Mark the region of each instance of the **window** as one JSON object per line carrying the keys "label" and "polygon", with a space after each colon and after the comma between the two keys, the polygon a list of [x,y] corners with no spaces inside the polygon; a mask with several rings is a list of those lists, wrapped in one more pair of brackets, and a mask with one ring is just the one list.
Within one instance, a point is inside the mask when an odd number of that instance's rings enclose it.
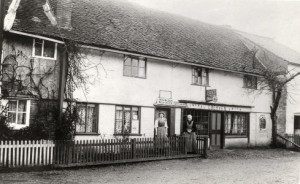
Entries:
{"label": "window", "polygon": [[199,68],[192,68],[192,84],[198,85],[202,85],[207,86],[209,85],[209,70],[205,68],[201,68],[197,67]]}
{"label": "window", "polygon": [[137,77],[142,78],[146,78],[146,59],[144,58],[142,58],[127,56],[125,54],[124,59],[124,76]]}
{"label": "window", "polygon": [[8,105],[8,122],[11,123],[21,125],[26,125],[27,119],[26,120],[27,114],[27,101],[25,100],[9,100]]}
{"label": "window", "polygon": [[244,87],[247,88],[253,89],[257,89],[257,77],[253,76],[245,75],[244,78]]}
{"label": "window", "polygon": [[259,120],[260,131],[261,130],[267,129],[266,128],[266,120],[265,116],[261,116]]}
{"label": "window", "polygon": [[76,125],[76,132],[79,133],[97,133],[98,125],[97,127],[98,122],[97,113],[97,109],[95,104],[78,104],[77,107],[79,119]]}
{"label": "window", "polygon": [[117,134],[140,134],[140,110],[138,107],[124,106],[116,106],[116,113],[115,132]]}
{"label": "window", "polygon": [[33,57],[38,57],[48,59],[56,59],[57,51],[57,43],[51,42],[46,40],[38,39],[34,39],[33,42]]}
{"label": "window", "polygon": [[208,111],[199,110],[189,109],[185,109],[184,112],[184,121],[187,119],[187,115],[190,114],[192,115],[193,119],[193,120],[196,124],[197,131],[197,135],[208,135],[209,133],[209,128],[210,112]]}
{"label": "window", "polygon": [[248,114],[242,113],[225,113],[225,134],[228,135],[234,135],[247,136],[248,120],[249,117]]}

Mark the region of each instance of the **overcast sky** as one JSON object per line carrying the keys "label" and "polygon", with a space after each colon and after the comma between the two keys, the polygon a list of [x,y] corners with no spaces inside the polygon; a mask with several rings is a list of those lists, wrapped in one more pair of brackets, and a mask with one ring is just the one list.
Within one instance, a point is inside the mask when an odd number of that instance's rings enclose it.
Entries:
{"label": "overcast sky", "polygon": [[299,52],[300,54],[300,0],[127,0],[147,7],[173,13],[199,20],[205,22],[218,25],[229,25],[236,29],[250,33],[270,37],[279,42]]}

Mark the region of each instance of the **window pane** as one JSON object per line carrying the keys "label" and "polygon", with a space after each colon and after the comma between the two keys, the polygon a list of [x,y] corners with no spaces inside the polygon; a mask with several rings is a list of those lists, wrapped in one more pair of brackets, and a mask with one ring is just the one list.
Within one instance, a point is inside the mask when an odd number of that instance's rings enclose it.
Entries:
{"label": "window pane", "polygon": [[121,106],[116,106],[116,110],[123,110],[123,107]]}
{"label": "window pane", "polygon": [[138,67],[132,67],[132,76],[138,76]]}
{"label": "window pane", "polygon": [[93,107],[87,107],[87,117],[86,128],[86,132],[95,132],[95,108]]}
{"label": "window pane", "polygon": [[116,131],[115,129],[116,133],[120,134],[121,132],[122,134],[122,120],[116,120]]}
{"label": "window pane", "polygon": [[139,77],[145,77],[145,68],[139,68],[139,72],[137,73],[139,73]]}
{"label": "window pane", "polygon": [[138,59],[132,58],[132,66],[134,67],[138,67]]}
{"label": "window pane", "polygon": [[207,80],[206,76],[204,77],[203,75],[202,81],[202,85],[206,85],[207,84]]}
{"label": "window pane", "polygon": [[124,75],[127,76],[131,76],[132,75],[131,72],[131,66],[124,66]]}
{"label": "window pane", "polygon": [[124,65],[127,66],[131,66],[131,58],[126,56],[125,59],[127,60],[124,61]]}
{"label": "window pane", "polygon": [[18,106],[18,112],[26,112],[26,101],[22,100],[20,100]]}
{"label": "window pane", "polygon": [[42,44],[43,40],[39,39],[35,39],[35,56],[42,56]]}
{"label": "window pane", "polygon": [[123,111],[118,111],[120,110],[116,111],[116,119],[118,120],[122,120]]}
{"label": "window pane", "polygon": [[51,42],[45,40],[44,43],[44,51],[43,56],[46,57],[54,58],[55,47],[55,43]]}
{"label": "window pane", "polygon": [[17,101],[9,101],[8,106],[8,111],[16,111],[17,107]]}
{"label": "window pane", "polygon": [[131,107],[124,107],[124,110],[129,111],[131,110]]}
{"label": "window pane", "polygon": [[16,113],[14,113],[8,112],[8,122],[11,123],[16,123]]}
{"label": "window pane", "polygon": [[85,120],[86,116],[86,107],[84,106],[79,106],[78,111],[79,118],[78,127],[78,131],[81,132],[85,132],[85,128],[86,124]]}
{"label": "window pane", "polygon": [[141,68],[145,68],[145,60],[144,59],[140,59],[139,62],[139,67]]}
{"label": "window pane", "polygon": [[126,111],[125,113],[124,111],[124,132],[122,133],[130,133],[130,129],[131,115],[130,111]]}
{"label": "window pane", "polygon": [[134,120],[138,120],[138,111],[133,111],[132,114],[132,119]]}
{"label": "window pane", "polygon": [[26,113],[18,113],[18,119],[17,124],[23,124],[23,126],[26,122]]}

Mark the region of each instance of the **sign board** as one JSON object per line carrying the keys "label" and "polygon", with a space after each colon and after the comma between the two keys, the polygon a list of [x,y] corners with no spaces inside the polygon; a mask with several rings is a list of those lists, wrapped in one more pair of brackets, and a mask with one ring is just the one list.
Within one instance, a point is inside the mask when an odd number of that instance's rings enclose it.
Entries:
{"label": "sign board", "polygon": [[245,107],[231,106],[227,106],[211,104],[201,104],[187,103],[186,106],[187,108],[200,109],[206,110],[219,111],[226,111],[243,112],[251,112],[251,107]]}
{"label": "sign board", "polygon": [[206,102],[212,102],[210,101],[217,102],[217,90],[215,89],[209,89],[211,90],[206,90]]}
{"label": "sign board", "polygon": [[187,105],[184,103],[175,102],[171,99],[167,98],[158,98],[155,104],[153,105],[157,105],[170,106],[175,106],[184,107]]}

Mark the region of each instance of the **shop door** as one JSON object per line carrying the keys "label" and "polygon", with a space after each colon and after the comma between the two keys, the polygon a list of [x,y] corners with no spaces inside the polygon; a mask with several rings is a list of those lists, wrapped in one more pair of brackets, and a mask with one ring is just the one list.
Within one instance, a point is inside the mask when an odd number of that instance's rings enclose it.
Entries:
{"label": "shop door", "polygon": [[167,119],[168,131],[167,129],[168,133],[168,137],[170,134],[170,109],[164,108],[157,108],[155,112],[155,120],[159,118],[159,113],[164,113],[165,117]]}
{"label": "shop door", "polygon": [[212,112],[211,114],[210,131],[210,143],[212,147],[221,147],[222,145],[222,139],[221,141],[222,135],[221,137],[222,133],[222,114],[217,112]]}

